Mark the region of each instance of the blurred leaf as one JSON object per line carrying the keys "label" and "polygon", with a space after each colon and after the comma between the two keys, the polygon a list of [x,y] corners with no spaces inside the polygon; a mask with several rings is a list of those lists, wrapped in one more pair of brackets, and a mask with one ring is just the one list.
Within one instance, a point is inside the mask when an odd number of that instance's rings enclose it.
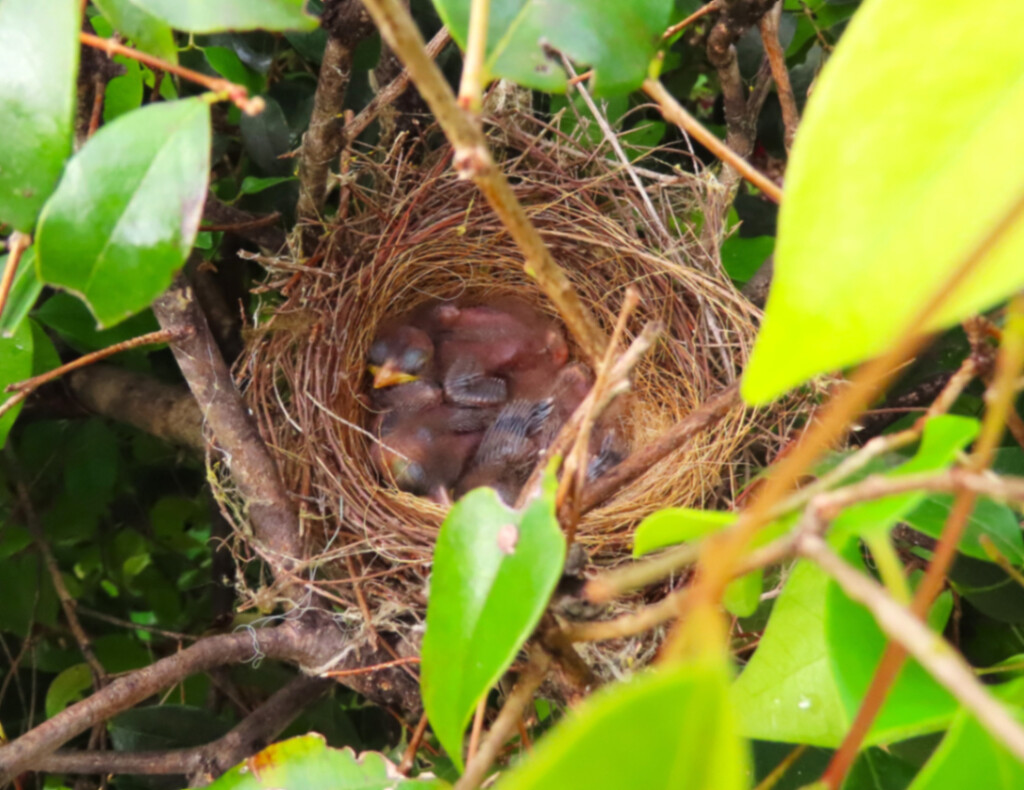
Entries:
{"label": "blurred leaf", "polygon": [[[637,88],[647,75],[650,62],[668,25],[673,0],[636,0],[627,4],[611,0],[557,0],[542,3],[531,0],[494,0],[490,3],[484,83],[496,77],[507,78],[525,86],[549,92],[565,92],[566,76],[559,60],[546,52],[543,43],[565,54],[579,65],[594,67],[593,89],[597,93],[624,93]],[[438,13],[460,46],[465,50],[471,0],[433,0]]]}
{"label": "blurred leaf", "polygon": [[[1002,555],[1015,565],[1024,565],[1024,543],[1018,518],[1009,507],[985,498],[979,498],[972,511],[958,547],[959,552],[980,560],[991,561],[979,541],[982,535],[988,536]],[[954,497],[950,494],[935,494],[925,497],[915,509],[903,517],[914,528],[936,539],[940,537],[951,508]]]}
{"label": "blurred leaf", "polygon": [[[885,477],[893,478],[943,469],[976,437],[980,428],[978,421],[971,418],[949,415],[940,415],[928,421],[925,426],[917,452],[912,459],[883,473]],[[848,535],[886,535],[899,519],[925,499],[927,495],[924,491],[914,491],[888,496],[847,507],[832,522],[831,533],[839,543]]]}
{"label": "blurred leaf", "polygon": [[49,626],[55,626],[59,603],[40,560],[32,554],[23,553],[5,560],[0,579],[0,631],[13,633],[23,638],[27,636],[33,624],[38,623]]}
{"label": "blurred leaf", "polygon": [[109,730],[114,747],[119,751],[153,751],[204,745],[224,735],[230,729],[229,725],[209,710],[185,705],[168,704],[133,708],[117,715],[109,724]]}
{"label": "blurred leaf", "polygon": [[93,680],[91,668],[85,663],[79,663],[68,668],[57,675],[51,683],[47,691],[45,701],[45,710],[47,718],[51,718],[65,709],[71,704],[83,698],[85,692],[92,687]]}
{"label": "blurred leaf", "polygon": [[207,33],[232,30],[249,30],[262,28],[268,30],[311,30],[317,27],[318,20],[304,12],[305,0],[218,0],[214,3],[207,0],[132,0],[137,6],[169,24],[172,28],[197,33]]}
{"label": "blurred leaf", "polygon": [[86,509],[102,511],[106,510],[114,494],[114,488],[117,481],[120,450],[117,437],[104,420],[92,418],[74,426],[64,454],[64,487],[70,498]]}
{"label": "blurred leaf", "polygon": [[263,172],[278,176],[290,175],[294,166],[290,160],[279,158],[281,154],[287,153],[291,146],[291,135],[287,120],[281,107],[276,100],[267,96],[265,109],[257,116],[242,115],[239,125],[243,144],[246,151]]}
{"label": "blurred leaf", "polygon": [[733,580],[726,588],[723,596],[722,603],[725,609],[731,614],[737,617],[750,617],[758,608],[763,587],[763,569],[758,569]]}
{"label": "blurred leaf", "polygon": [[[781,207],[775,273],[764,321],[741,386],[748,403],[763,404],[812,376],[876,356],[906,329],[931,333],[994,304],[1024,285],[1024,221],[1006,231],[928,323],[911,327],[917,313],[990,234],[1020,197],[1024,174],[1024,157],[1005,155],[1019,144],[1020,119],[1024,113],[1024,51],[1018,36],[1024,25],[1024,5],[1017,0],[996,0],[979,16],[970,0],[950,0],[939,14],[930,0],[867,0],[860,8],[823,71],[806,109],[787,170],[786,199]],[[933,58],[935,42],[942,41],[943,58]]]}
{"label": "blurred leaf", "polygon": [[915,775],[914,767],[898,757],[885,751],[881,748],[870,748],[864,750],[859,754],[842,786],[844,790],[904,790]]}
{"label": "blurred leaf", "polygon": [[140,107],[144,96],[144,88],[143,69],[137,61],[121,56],[115,56],[114,60],[124,66],[125,73],[112,79],[107,85],[103,107],[103,120],[107,123]]}
{"label": "blurred leaf", "polygon": [[559,579],[565,556],[565,540],[554,513],[556,481],[549,471],[540,494],[518,512],[505,506],[491,487],[472,490],[451,508],[437,536],[422,652],[421,685],[424,707],[434,731],[456,765],[462,767],[462,740],[465,727],[478,702],[509,667],[520,647],[536,626]]}
{"label": "blurred leaf", "polygon": [[746,283],[760,268],[771,254],[775,245],[775,238],[771,236],[742,237],[735,233],[723,243],[721,249],[721,257],[723,266],[729,277],[739,283]]}
{"label": "blurred leaf", "polygon": [[357,756],[351,749],[332,749],[326,745],[322,736],[310,734],[273,744],[229,771],[207,786],[207,790],[269,790],[280,788],[291,790],[415,790],[431,788],[439,790],[450,786],[441,780],[406,779],[397,772],[397,768],[379,753],[365,752]]}
{"label": "blurred leaf", "polygon": [[239,192],[240,195],[251,194],[256,194],[279,184],[292,181],[296,181],[297,177],[291,176],[260,178],[248,176],[243,179]]}
{"label": "blurred leaf", "polygon": [[[971,787],[984,788],[1015,788],[1024,787],[1024,765],[996,740],[967,711],[961,711],[955,718],[945,737],[928,762],[917,775],[909,790],[960,790]],[[1018,709],[1017,720],[1023,719]]]}
{"label": "blurred leaf", "polygon": [[177,48],[171,28],[157,17],[145,10],[144,5],[136,0],[93,0],[94,4],[117,31],[134,43],[137,48],[173,64],[178,64]]}
{"label": "blurred leaf", "polygon": [[148,105],[101,128],[69,162],[65,175],[42,215],[37,240],[37,260],[42,280],[80,294],[87,301],[101,325],[112,325],[143,309],[170,284],[173,273],[183,264],[197,232],[206,192],[210,145],[209,106],[201,97]]}
{"label": "blurred leaf", "polygon": [[0,0],[0,117],[4,118],[3,144],[0,148],[0,221],[22,231],[31,231],[40,209],[55,187],[67,156],[71,151],[79,51],[78,39],[80,0]]}
{"label": "blurred leaf", "polygon": [[639,557],[661,548],[702,538],[709,534],[719,532],[732,525],[738,517],[737,513],[678,507],[672,507],[658,511],[647,517],[639,524],[634,535],[633,557]]}
{"label": "blurred leaf", "polygon": [[[33,366],[33,336],[31,327],[28,321],[22,321],[15,329],[11,337],[0,337],[0,403],[7,401],[12,395],[3,391],[8,385],[31,377]],[[18,404],[0,418],[0,447],[4,446],[8,434],[22,406]]]}
{"label": "blurred leaf", "polygon": [[209,46],[202,49],[203,53],[210,66],[219,74],[227,80],[245,86],[250,94],[258,94],[264,91],[266,82],[261,75],[244,65],[237,53],[232,49],[219,46]]}
{"label": "blurred leaf", "polygon": [[498,790],[517,790],[559,788],[643,788],[647,790],[682,788],[689,790],[738,790],[749,787],[747,748],[738,736],[728,691],[729,671],[724,660],[720,663],[675,664],[635,676],[629,682],[609,686],[598,691],[544,737],[531,756],[497,782]]}
{"label": "blurred leaf", "polygon": [[93,644],[95,655],[108,673],[114,674],[126,672],[146,666],[152,662],[153,658],[149,651],[141,645],[134,637],[124,633],[105,634],[95,638]]}
{"label": "blurred leaf", "polygon": [[[20,325],[37,300],[42,291],[43,286],[38,277],[35,267],[34,258],[35,254],[34,247],[29,247],[23,254],[7,302],[0,320],[0,337],[5,338],[11,337],[16,327]],[[6,264],[8,255],[0,256],[0,271]]]}
{"label": "blurred leaf", "polygon": [[[54,293],[33,314],[38,321],[55,332],[76,351],[83,353],[100,349],[158,329],[158,324],[150,311],[145,311],[109,329],[98,330],[94,318],[81,300],[67,293]],[[135,352],[125,352],[124,356]]]}

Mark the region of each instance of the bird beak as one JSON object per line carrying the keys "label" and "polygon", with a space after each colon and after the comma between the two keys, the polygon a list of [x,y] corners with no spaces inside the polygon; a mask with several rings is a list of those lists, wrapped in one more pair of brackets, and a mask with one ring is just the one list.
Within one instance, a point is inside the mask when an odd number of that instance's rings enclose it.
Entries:
{"label": "bird beak", "polygon": [[369,366],[369,370],[374,377],[373,382],[373,388],[376,389],[392,386],[417,380],[418,376],[402,372],[393,362],[389,360],[382,366]]}

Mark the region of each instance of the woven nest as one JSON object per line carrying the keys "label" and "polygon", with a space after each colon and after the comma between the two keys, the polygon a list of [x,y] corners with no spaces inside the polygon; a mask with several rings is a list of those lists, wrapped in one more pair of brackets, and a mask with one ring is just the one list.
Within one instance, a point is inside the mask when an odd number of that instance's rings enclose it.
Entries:
{"label": "woven nest", "polygon": [[[241,365],[249,402],[302,512],[303,529],[324,561],[317,565],[317,582],[325,592],[373,629],[408,636],[422,618],[432,545],[445,512],[440,505],[381,484],[368,459],[370,414],[363,404],[368,349],[381,323],[430,300],[513,294],[557,319],[554,308],[523,269],[521,253],[475,187],[452,174],[449,150],[416,151],[399,154],[353,153],[349,178],[342,185],[342,213],[310,265],[299,268],[282,259],[261,291],[282,295],[281,300],[267,297]],[[634,169],[646,187],[643,196],[630,173],[615,161],[566,140],[540,144],[544,130],[511,128],[495,136],[496,155],[532,221],[590,309],[610,336],[627,287],[635,286],[643,297],[626,330],[631,339],[649,319],[661,320],[667,331],[635,370],[630,426],[632,448],[642,447],[738,377],[752,343],[758,315],[722,272],[716,249],[708,249],[676,220],[700,211],[710,181],[668,170]],[[632,532],[639,520],[660,506],[728,505],[742,477],[745,451],[768,435],[739,407],[598,508],[582,516],[576,536],[598,567],[623,562],[630,556]]]}

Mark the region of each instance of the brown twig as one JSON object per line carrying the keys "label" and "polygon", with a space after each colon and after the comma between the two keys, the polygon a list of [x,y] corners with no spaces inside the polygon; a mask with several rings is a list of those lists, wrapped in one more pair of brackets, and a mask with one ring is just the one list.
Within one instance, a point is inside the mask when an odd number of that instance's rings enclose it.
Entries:
{"label": "brown twig", "polygon": [[440,70],[425,52],[423,39],[408,12],[398,0],[364,0],[384,39],[406,66],[411,77],[453,146],[454,152],[453,164],[460,176],[473,179],[524,254],[524,268],[556,306],[570,331],[590,362],[600,359],[608,340],[590,311],[585,307],[567,276],[554,260],[537,230],[530,221],[503,173],[491,157],[484,134],[459,106],[451,89]]}
{"label": "brown twig", "polygon": [[455,785],[453,790],[471,790],[479,786],[505,743],[516,729],[525,709],[532,701],[534,693],[545,679],[552,659],[542,650],[536,647],[531,649],[528,663],[487,734],[474,758],[468,761],[465,772]]}
{"label": "brown twig", "polygon": [[782,10],[782,1],[779,0],[773,8],[761,17],[759,24],[759,30],[779,99],[784,127],[784,142],[787,153],[791,148],[799,122],[799,115],[793,90],[785,60],[785,53],[779,41],[779,26]]}
{"label": "brown twig", "polygon": [[203,212],[203,218],[211,223],[213,227],[230,232],[271,252],[278,252],[286,243],[285,233],[271,222],[271,217],[276,221],[280,216],[276,213],[263,217],[251,214],[224,203],[211,192],[207,196]]}
{"label": "brown twig", "polygon": [[753,167],[740,155],[706,128],[677,102],[658,80],[646,79],[643,88],[647,95],[655,101],[666,120],[677,125],[697,140],[722,161],[733,168],[744,178],[760,190],[775,203],[781,203],[782,191],[777,185]]}
{"label": "brown twig", "polygon": [[490,0],[471,0],[468,35],[458,99],[459,106],[473,116],[479,115],[482,105],[483,84],[485,77],[484,63],[485,59],[490,6]]}
{"label": "brown twig", "polygon": [[422,741],[428,722],[426,714],[422,714],[418,723],[412,734],[408,745],[403,755],[401,762],[398,767],[399,774],[407,775],[412,768],[415,762],[416,754]]}
{"label": "brown twig", "polygon": [[33,242],[31,236],[14,230],[7,239],[8,255],[0,280],[0,316],[2,316],[23,254]]}
{"label": "brown twig", "polygon": [[805,744],[801,744],[792,750],[753,790],[772,790],[785,774],[803,755],[809,747]]}
{"label": "brown twig", "polygon": [[477,754],[479,746],[487,704],[487,695],[485,694],[479,701],[474,714],[466,755],[467,761],[471,762]]}
{"label": "brown twig", "polygon": [[407,656],[398,658],[393,660],[371,665],[341,670],[330,670],[322,674],[326,677],[335,678],[335,679],[352,677],[357,675],[368,674],[390,668],[412,664],[418,664],[421,659],[417,656]]}
{"label": "brown twig", "polygon": [[104,51],[109,55],[118,54],[135,60],[151,68],[169,72],[202,86],[213,92],[222,94],[248,115],[257,115],[264,109],[265,103],[261,97],[250,98],[245,87],[221,78],[209,76],[168,62],[143,52],[125,46],[111,39],[107,39],[85,32],[79,32],[79,39],[82,44]]}
{"label": "brown twig", "polygon": [[669,27],[662,36],[663,41],[671,38],[697,20],[710,13],[718,11],[720,7],[720,0],[712,0],[679,22]]}

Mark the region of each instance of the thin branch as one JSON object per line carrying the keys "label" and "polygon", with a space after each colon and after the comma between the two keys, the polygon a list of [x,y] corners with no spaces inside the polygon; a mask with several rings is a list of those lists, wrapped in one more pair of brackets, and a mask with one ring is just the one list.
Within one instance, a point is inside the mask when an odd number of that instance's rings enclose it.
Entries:
{"label": "thin branch", "polygon": [[2,316],[23,254],[33,242],[31,236],[14,230],[7,239],[8,255],[0,280],[0,316]]}
{"label": "thin branch", "polygon": [[678,23],[669,27],[662,36],[662,40],[666,40],[671,38],[697,20],[710,13],[718,11],[720,7],[720,0],[712,0],[688,16]]}
{"label": "thin branch", "polygon": [[556,306],[570,331],[591,363],[600,358],[607,343],[607,339],[593,315],[584,305],[567,276],[554,260],[535,227],[531,223],[504,175],[491,157],[484,134],[459,106],[451,89],[440,70],[425,52],[423,39],[408,12],[398,0],[364,0],[384,39],[406,66],[411,77],[453,146],[454,152],[453,164],[460,176],[473,179],[525,256],[524,268]]}
{"label": "thin branch", "polygon": [[733,168],[745,179],[760,190],[775,203],[782,203],[782,190],[773,182],[753,167],[741,156],[706,128],[677,102],[658,80],[646,79],[643,85],[644,92],[657,103],[662,114],[666,120],[677,125],[697,140],[722,161]]}
{"label": "thin branch", "polygon": [[481,111],[485,72],[484,68],[490,7],[490,0],[471,0],[468,35],[458,99],[459,107],[477,117]]}
{"label": "thin branch", "polygon": [[228,230],[241,238],[251,242],[270,252],[275,253],[283,248],[286,242],[285,234],[278,226],[269,224],[269,218],[278,216],[274,214],[265,217],[257,216],[241,210],[222,202],[212,192],[207,195],[202,217],[217,227]]}
{"label": "thin branch", "polygon": [[156,57],[123,45],[112,39],[105,39],[86,32],[79,32],[79,39],[82,44],[104,51],[109,55],[121,55],[137,61],[151,68],[169,72],[202,86],[215,93],[222,94],[248,115],[258,115],[265,107],[265,101],[260,97],[249,97],[245,87],[221,78],[210,76],[160,59]]}
{"label": "thin branch", "polygon": [[465,772],[455,785],[455,790],[471,790],[480,786],[491,766],[506,742],[516,729],[527,706],[531,703],[534,693],[544,681],[551,663],[550,657],[540,648],[532,648],[527,666],[506,701],[475,756],[467,763]]}
{"label": "thin branch", "polygon": [[822,538],[811,533],[801,537],[797,544],[798,553],[816,564],[837,582],[845,594],[868,609],[881,629],[912,656],[968,710],[991,735],[1000,741],[1020,760],[1024,761],[1024,729],[986,689],[960,654],[940,636],[931,631],[919,618],[893,601],[881,586],[834,554]]}
{"label": "thin branch", "polygon": [[782,0],[760,19],[759,30],[779,99],[784,127],[784,142],[787,153],[791,148],[799,122],[799,114],[785,59],[785,53],[779,41],[779,25],[782,12]]}

